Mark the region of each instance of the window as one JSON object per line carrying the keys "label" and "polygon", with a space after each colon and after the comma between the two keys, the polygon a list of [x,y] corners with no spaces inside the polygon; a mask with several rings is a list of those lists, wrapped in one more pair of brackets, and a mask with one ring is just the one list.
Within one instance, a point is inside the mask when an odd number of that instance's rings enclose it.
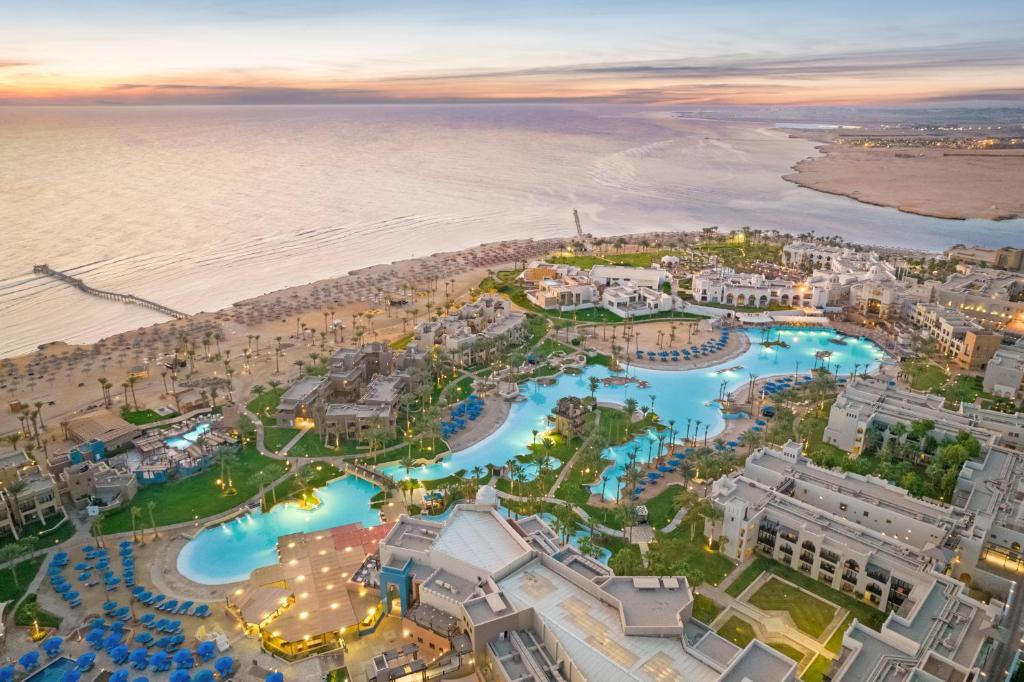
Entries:
{"label": "window", "polygon": [[840,505],[839,506],[841,511],[846,511],[848,506],[847,505],[846,503],[840,503]]}
{"label": "window", "polygon": [[869,513],[866,509],[863,513],[864,518],[869,516]]}

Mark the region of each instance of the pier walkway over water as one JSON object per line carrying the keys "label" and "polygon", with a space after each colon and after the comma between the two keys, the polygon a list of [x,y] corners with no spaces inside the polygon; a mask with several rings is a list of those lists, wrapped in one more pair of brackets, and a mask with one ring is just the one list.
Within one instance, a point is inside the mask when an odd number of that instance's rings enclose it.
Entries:
{"label": "pier walkway over water", "polygon": [[74,287],[87,294],[117,302],[145,307],[176,319],[185,319],[189,315],[158,303],[129,294],[107,291],[93,288],[80,279],[59,271],[51,269],[47,264],[33,266],[33,273],[50,277]]}

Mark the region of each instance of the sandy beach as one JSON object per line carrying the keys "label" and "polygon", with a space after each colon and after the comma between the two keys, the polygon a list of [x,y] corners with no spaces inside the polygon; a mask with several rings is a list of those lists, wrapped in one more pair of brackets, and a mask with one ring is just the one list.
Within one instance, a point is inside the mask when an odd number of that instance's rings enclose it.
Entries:
{"label": "sandy beach", "polygon": [[[330,353],[332,349],[357,343],[352,332],[356,320],[364,330],[359,341],[392,340],[411,330],[415,322],[431,314],[448,299],[464,298],[490,271],[549,253],[560,240],[518,240],[484,244],[473,248],[358,269],[341,276],[267,293],[215,312],[198,314],[182,321],[169,321],[118,334],[88,345],[50,344],[28,355],[0,360],[0,393],[7,402],[42,403],[42,416],[47,428],[44,440],[50,450],[60,449],[61,431],[58,424],[68,416],[102,406],[100,378],[110,381],[115,412],[124,404],[123,384],[132,368],[145,366],[149,373],[133,387],[140,409],[173,406],[173,399],[165,394],[164,362],[170,359],[184,334],[196,345],[195,368],[191,378],[183,367],[177,383],[178,389],[225,377],[225,359],[231,359],[233,397],[242,402],[254,385],[277,381],[287,386],[297,375],[296,361],[310,362],[309,353]],[[0,414],[0,434],[19,429],[18,414],[6,408]],[[407,299],[406,305],[388,307],[382,299],[386,294]],[[283,352],[278,362],[273,349],[279,336]],[[251,361],[245,363],[245,350],[251,353]],[[208,338],[210,359],[203,343]]]}
{"label": "sandy beach", "polygon": [[914,148],[877,148],[869,149],[832,144],[826,144],[818,148],[823,154],[800,161],[793,168],[797,172],[782,176],[785,180],[821,192],[849,197],[861,202],[930,217],[954,219],[982,218],[993,220],[1009,220],[1024,216],[1024,195],[1019,191],[1024,184],[1024,152],[1012,150],[979,151]]}

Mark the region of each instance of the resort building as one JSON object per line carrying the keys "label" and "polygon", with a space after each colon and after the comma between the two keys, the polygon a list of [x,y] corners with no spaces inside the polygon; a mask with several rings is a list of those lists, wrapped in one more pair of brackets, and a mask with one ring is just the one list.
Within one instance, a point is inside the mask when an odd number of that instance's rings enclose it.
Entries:
{"label": "resort building", "polygon": [[1012,346],[1002,345],[996,351],[986,367],[983,383],[984,390],[994,395],[1009,398],[1019,405],[1024,397],[1024,338]]}
{"label": "resort building", "polygon": [[860,453],[865,432],[873,422],[888,426],[900,422],[909,427],[914,420],[931,420],[935,424],[933,432],[938,438],[953,438],[960,430],[969,433],[981,443],[983,449],[993,446],[1024,451],[1024,413],[1009,414],[964,403],[956,410],[945,409],[943,396],[902,389],[885,381],[871,378],[858,378],[850,381],[839,395],[831,408],[828,423],[823,434],[823,441],[855,455]]}
{"label": "resort building", "polygon": [[601,297],[601,304],[603,308],[625,319],[678,310],[682,311],[685,305],[681,298],[654,288],[630,285],[607,286],[603,291]]}
{"label": "resort building", "polygon": [[83,461],[66,467],[60,474],[61,484],[67,491],[74,505],[80,509],[93,505],[106,508],[119,506],[128,502],[135,496],[138,486],[136,475],[123,466],[111,466],[106,462]]}
{"label": "resort building", "polygon": [[945,254],[947,258],[970,265],[1001,270],[1024,271],[1024,250],[1011,247],[1004,247],[996,249],[977,246],[970,247],[958,245],[950,249]]}
{"label": "resort building", "polygon": [[671,275],[669,271],[658,268],[642,268],[612,265],[594,265],[590,271],[590,277],[593,283],[602,287],[628,285],[658,289],[671,280]]}
{"label": "resort building", "polygon": [[56,517],[64,515],[58,487],[52,476],[41,472],[35,462],[22,450],[17,450],[0,455],[0,503],[4,508],[4,512],[0,513],[0,534],[7,528],[17,537],[27,524],[36,523],[43,525]]}
{"label": "resort building", "polygon": [[[899,679],[970,679],[977,675],[987,655],[993,627],[1002,610],[999,601],[987,606],[969,597],[957,574],[971,580],[963,566],[966,549],[958,542],[976,531],[964,528],[971,516],[960,509],[917,499],[882,480],[818,468],[801,456],[801,444],[789,442],[780,450],[762,448],[751,455],[741,474],[723,477],[713,484],[711,499],[722,518],[708,521],[712,535],[720,536],[724,552],[739,560],[761,553],[834,589],[855,596],[889,614],[879,632],[854,622],[844,634],[843,646],[828,675],[831,680],[867,681]],[[1009,590],[1009,581],[991,575],[992,581]]]}
{"label": "resort building", "polygon": [[935,304],[958,310],[986,327],[998,330],[1006,329],[1024,334],[1024,273],[969,267],[962,272],[952,275],[935,290]]}
{"label": "resort building", "polygon": [[320,531],[281,536],[277,540],[278,563],[255,569],[244,585],[227,596],[227,610],[236,618],[248,636],[259,639],[263,649],[273,654],[294,658],[336,649],[347,639],[356,639],[362,630],[373,631],[380,614],[371,606],[369,616],[363,606],[377,599],[362,599],[369,593],[363,568],[368,556],[377,554],[379,541],[389,532],[394,524],[387,524],[366,528],[357,523]]}
{"label": "resort building", "polygon": [[586,416],[589,412],[580,398],[573,396],[559,398],[553,411],[557,432],[567,439],[583,435],[585,428]]}
{"label": "resort building", "polygon": [[328,377],[314,376],[305,376],[287,389],[280,399],[276,411],[276,422],[279,427],[299,428],[313,422],[316,406],[328,395],[330,388],[330,381]]}
{"label": "resort building", "polygon": [[913,279],[891,279],[876,272],[876,275],[849,285],[848,305],[865,317],[884,320],[909,319],[912,315],[914,306],[918,303],[928,303],[933,299],[935,287],[940,283],[933,281],[919,283]]}
{"label": "resort building", "polygon": [[694,597],[683,576],[615,577],[607,567],[561,543],[548,526],[536,516],[515,520],[503,517],[492,504],[484,503],[495,491],[485,486],[478,495],[478,504],[459,504],[442,523],[402,516],[380,545],[380,583],[385,612],[399,611],[409,628],[428,628],[454,639],[464,635],[483,679],[526,682],[604,680],[795,680],[795,662],[754,641],[742,650],[690,618]]}
{"label": "resort building", "polygon": [[796,241],[784,246],[782,254],[784,264],[794,266],[807,266],[813,269],[831,269],[833,262],[841,257],[850,250],[839,247],[819,244],[812,242]]}
{"label": "resort building", "polygon": [[126,421],[118,415],[109,410],[103,409],[97,409],[68,420],[66,429],[69,436],[68,440],[84,443],[102,443],[105,452],[117,451],[129,445],[132,440],[140,434],[139,428]]}
{"label": "resort building", "polygon": [[827,293],[825,289],[788,280],[767,279],[762,274],[738,273],[728,268],[706,270],[694,276],[692,282],[693,298],[700,303],[708,302],[729,305],[759,307],[765,308],[774,305],[801,307],[824,307],[827,303]]}
{"label": "resort building", "polygon": [[499,295],[486,294],[445,316],[420,322],[414,331],[414,339],[410,345],[425,353],[431,352],[437,347],[450,354],[459,365],[467,366],[476,363],[478,353],[485,345],[481,341],[490,340],[500,344],[515,345],[522,342],[525,334],[525,314],[511,312],[508,302]]}
{"label": "resort building", "polygon": [[600,301],[600,294],[598,288],[587,275],[579,274],[568,274],[555,279],[544,279],[536,283],[535,288],[526,291],[526,296],[532,303],[545,310],[556,310],[562,312],[582,310],[595,307]]}
{"label": "resort building", "polygon": [[959,311],[933,304],[917,303],[914,307],[911,321],[925,335],[933,339],[942,353],[953,359],[962,367],[969,370],[978,370],[983,369],[999,348],[1003,338],[1001,334],[989,331]]}

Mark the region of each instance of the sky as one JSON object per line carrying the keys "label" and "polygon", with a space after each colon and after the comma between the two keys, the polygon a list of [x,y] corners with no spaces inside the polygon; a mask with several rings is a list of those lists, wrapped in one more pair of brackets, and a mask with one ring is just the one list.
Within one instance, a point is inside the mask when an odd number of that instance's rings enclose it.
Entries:
{"label": "sky", "polygon": [[525,0],[496,3],[479,0],[360,1],[180,0],[173,2],[106,0],[0,0],[0,104],[250,104],[487,101],[557,101],[692,105],[857,105],[960,102],[1024,103],[1024,2],[996,0],[961,2],[902,0],[848,2],[788,0],[637,0],[632,2]]}

